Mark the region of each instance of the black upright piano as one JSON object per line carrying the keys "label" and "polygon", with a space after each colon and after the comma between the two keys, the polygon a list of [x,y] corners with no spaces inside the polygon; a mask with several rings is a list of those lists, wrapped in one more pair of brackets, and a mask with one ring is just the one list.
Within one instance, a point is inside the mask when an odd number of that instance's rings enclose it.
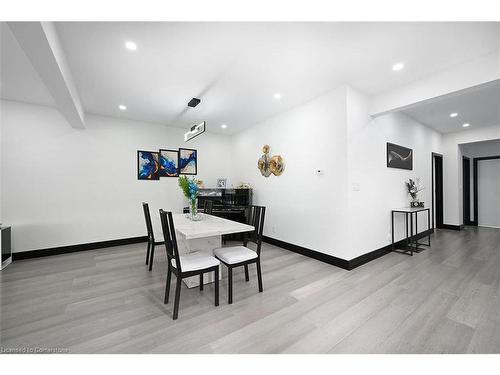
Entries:
{"label": "black upright piano", "polygon": [[217,216],[244,223],[246,223],[247,208],[252,204],[252,189],[217,188],[203,188],[199,190],[198,199],[198,207],[201,213],[207,200],[211,200],[213,203],[213,209],[212,214]]}
{"label": "black upright piano", "polygon": [[[226,188],[200,188],[198,196],[198,212],[203,212],[204,207],[207,200],[213,201],[212,215],[243,223],[247,223],[248,207],[252,205],[252,189]],[[234,239],[241,239],[243,233],[238,233],[236,234],[226,235],[225,238]],[[190,208],[186,207],[184,209],[184,213],[188,213]]]}

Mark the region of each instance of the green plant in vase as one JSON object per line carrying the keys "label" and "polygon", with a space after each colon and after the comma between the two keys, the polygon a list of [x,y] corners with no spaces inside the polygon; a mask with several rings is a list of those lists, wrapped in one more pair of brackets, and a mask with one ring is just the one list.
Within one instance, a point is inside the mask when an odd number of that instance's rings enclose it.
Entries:
{"label": "green plant in vase", "polygon": [[180,187],[183,192],[184,196],[188,199],[189,203],[189,208],[190,214],[189,216],[191,220],[199,220],[201,216],[198,216],[197,207],[197,199],[199,191],[199,186],[198,188],[197,180],[193,178],[191,179],[185,176],[181,176],[178,181]]}

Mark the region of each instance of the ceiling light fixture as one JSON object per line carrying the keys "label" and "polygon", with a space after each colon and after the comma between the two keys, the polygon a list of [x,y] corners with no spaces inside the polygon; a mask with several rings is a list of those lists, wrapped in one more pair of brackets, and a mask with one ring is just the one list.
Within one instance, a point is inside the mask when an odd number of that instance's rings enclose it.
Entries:
{"label": "ceiling light fixture", "polygon": [[461,126],[463,127],[466,128],[464,127],[468,127],[471,125],[469,123],[465,123]]}
{"label": "ceiling light fixture", "polygon": [[276,93],[273,95],[274,99],[278,100],[282,98],[280,97],[282,97],[280,93]]}
{"label": "ceiling light fixture", "polygon": [[221,127],[221,128],[226,129],[227,127],[227,125],[226,124],[222,124]]}
{"label": "ceiling light fixture", "polygon": [[206,131],[206,122],[204,121],[200,123],[200,124],[192,126],[188,132],[186,132],[184,136],[185,142],[187,142],[192,139],[198,136]]}
{"label": "ceiling light fixture", "polygon": [[197,98],[193,98],[188,102],[188,106],[194,108],[201,102],[201,100]]}
{"label": "ceiling light fixture", "polygon": [[392,66],[392,70],[395,71],[399,71],[403,69],[404,67],[404,63],[400,62],[397,63]]}
{"label": "ceiling light fixture", "polygon": [[125,43],[125,47],[129,50],[133,51],[137,50],[137,44],[135,42],[131,41],[126,41]]}
{"label": "ceiling light fixture", "polygon": [[453,118],[458,116],[458,113],[451,113],[450,112],[449,117]]}
{"label": "ceiling light fixture", "polygon": [[124,111],[128,108],[124,105],[119,105],[119,109],[123,111]]}

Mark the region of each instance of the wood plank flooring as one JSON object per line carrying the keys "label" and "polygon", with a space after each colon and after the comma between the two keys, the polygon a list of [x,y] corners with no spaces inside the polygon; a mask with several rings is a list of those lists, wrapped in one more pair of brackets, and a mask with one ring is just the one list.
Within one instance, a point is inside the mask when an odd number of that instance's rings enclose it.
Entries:
{"label": "wood plank flooring", "polygon": [[500,229],[471,228],[458,232],[439,229],[432,237],[432,247],[413,257],[392,253],[351,271],[346,271],[268,244],[262,249],[264,293],[258,293],[255,266],[250,268],[250,282],[245,282],[243,269],[235,272],[234,279],[234,305],[228,305],[225,272],[221,287],[221,306],[213,307],[213,286],[208,284],[203,292],[183,286],[179,320],[171,320],[173,304],[163,305],[166,263],[163,249],[156,251],[153,273],[144,266],[145,244],[132,245],[15,262],[0,273],[0,344],[1,348],[36,347],[66,348],[72,353],[500,353]]}

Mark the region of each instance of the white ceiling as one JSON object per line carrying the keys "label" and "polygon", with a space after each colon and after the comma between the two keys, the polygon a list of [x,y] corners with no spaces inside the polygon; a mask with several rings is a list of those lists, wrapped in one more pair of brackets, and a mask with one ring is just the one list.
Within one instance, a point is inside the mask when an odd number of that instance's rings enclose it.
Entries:
{"label": "white ceiling", "polygon": [[0,25],[0,84],[0,98],[50,106],[55,106],[55,103],[51,95],[43,83],[42,83],[38,74],[34,69],[7,25],[3,21]]}
{"label": "white ceiling", "polygon": [[[369,95],[376,95],[485,54],[500,50],[500,23],[253,23],[127,23],[111,22],[99,23],[70,22],[56,24],[85,112],[159,123],[186,128],[201,120],[207,120],[208,130],[229,134],[239,131],[266,118],[309,100],[345,82]],[[3,24],[1,54],[1,98],[53,105],[52,99],[13,38]],[[203,100],[196,109],[187,109],[187,103],[194,96]],[[138,49],[132,53],[123,47],[126,40],[137,42]],[[390,66],[399,61],[406,63],[403,71],[393,72]],[[278,91],[282,94],[282,100],[275,100],[272,95]],[[118,104],[126,104],[127,111],[118,111]],[[229,127],[224,130],[219,127],[224,123]]]}
{"label": "white ceiling", "polygon": [[[402,111],[404,113],[418,121],[443,133],[455,132],[465,129],[461,126],[465,123],[470,123],[469,129],[486,126],[500,126],[500,81],[495,81],[490,83],[447,95],[421,103],[414,105],[409,108]],[[452,113],[459,113],[456,117],[452,118],[448,115]]]}

